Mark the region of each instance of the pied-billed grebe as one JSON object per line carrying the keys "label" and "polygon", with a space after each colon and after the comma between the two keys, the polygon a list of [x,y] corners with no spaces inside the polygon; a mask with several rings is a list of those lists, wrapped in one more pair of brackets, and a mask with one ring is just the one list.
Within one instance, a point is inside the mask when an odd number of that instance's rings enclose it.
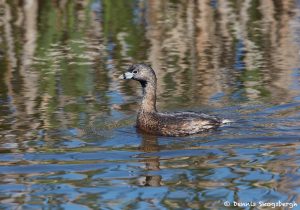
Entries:
{"label": "pied-billed grebe", "polygon": [[139,110],[137,118],[137,128],[151,134],[169,136],[181,136],[195,134],[209,129],[216,128],[222,124],[226,120],[222,120],[216,117],[207,115],[202,113],[188,112],[165,113],[157,112],[156,107],[156,93],[157,79],[154,70],[150,67],[144,64],[135,64],[130,67],[126,73],[123,74],[118,78],[123,79],[131,79],[139,81],[141,83],[143,90],[143,97],[140,110]]}

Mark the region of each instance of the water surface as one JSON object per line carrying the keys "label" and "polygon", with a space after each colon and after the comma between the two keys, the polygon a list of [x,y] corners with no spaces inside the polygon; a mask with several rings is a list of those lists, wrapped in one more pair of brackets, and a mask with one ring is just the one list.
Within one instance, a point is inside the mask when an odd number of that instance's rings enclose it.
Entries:
{"label": "water surface", "polygon": [[[33,1],[1,0],[0,8],[0,209],[226,209],[223,202],[296,202],[300,206],[300,53],[300,2],[295,0],[279,1],[266,0],[220,1],[198,0],[178,1],[173,0],[159,1],[135,0]],[[145,62],[155,69],[158,79],[158,109],[164,111],[175,111],[188,110],[204,112],[235,121],[229,125],[208,132],[186,137],[163,137],[146,135],[135,130],[135,119],[141,97],[141,89],[138,83],[131,81],[121,81],[117,78],[131,63]]]}

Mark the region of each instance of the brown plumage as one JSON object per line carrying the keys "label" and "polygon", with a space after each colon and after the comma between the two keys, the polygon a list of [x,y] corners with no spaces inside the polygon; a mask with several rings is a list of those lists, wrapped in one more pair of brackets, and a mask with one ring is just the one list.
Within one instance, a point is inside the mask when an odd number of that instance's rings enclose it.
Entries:
{"label": "brown plumage", "polygon": [[127,72],[121,75],[120,78],[125,79],[131,79],[139,81],[141,83],[143,90],[143,97],[140,110],[139,110],[137,118],[137,128],[148,133],[157,135],[172,136],[180,136],[189,135],[201,132],[210,129],[215,128],[221,125],[223,121],[213,116],[210,116],[202,113],[188,112],[162,113],[156,111],[156,85],[157,81],[156,76],[154,70],[150,67],[146,65],[142,64],[135,64],[130,67]]}

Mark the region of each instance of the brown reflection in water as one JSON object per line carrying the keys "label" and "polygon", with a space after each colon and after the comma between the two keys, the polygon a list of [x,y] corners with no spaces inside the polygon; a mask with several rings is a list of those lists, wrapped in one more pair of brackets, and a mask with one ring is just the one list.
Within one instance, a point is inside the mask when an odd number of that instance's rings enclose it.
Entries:
{"label": "brown reflection in water", "polygon": [[[292,74],[294,68],[299,67],[300,63],[299,56],[299,46],[295,42],[295,37],[290,35],[295,33],[294,32],[292,27],[292,23],[296,20],[293,20],[295,16],[294,10],[295,6],[295,1],[291,0],[286,1],[262,1],[267,5],[263,5],[262,11],[266,13],[273,14],[273,18],[269,20],[269,27],[268,34],[270,38],[271,46],[271,53],[269,54],[270,58],[269,75],[270,73],[271,77],[269,81],[271,84],[271,91],[274,93],[275,101],[278,102],[286,101],[294,95],[296,91],[291,90],[289,86],[293,83],[293,78]],[[274,9],[270,11],[270,8],[274,8]],[[270,2],[269,5],[266,3]]]}
{"label": "brown reflection in water", "polygon": [[194,19],[195,7],[193,1],[181,1],[180,3],[176,3],[169,1],[164,1],[160,2],[156,1],[149,1],[147,16],[149,25],[147,28],[147,37],[150,41],[151,45],[149,51],[149,60],[152,66],[156,70],[158,81],[158,93],[159,97],[158,105],[162,106],[166,104],[168,99],[171,95],[183,97],[178,101],[181,103],[192,98],[195,95],[190,95],[193,91],[194,79],[193,74],[196,70],[190,67],[196,67],[195,29]]}
{"label": "brown reflection in water", "polygon": [[28,137],[32,136],[32,131],[37,128],[40,124],[38,120],[33,118],[32,115],[36,113],[36,99],[38,94],[37,83],[39,75],[34,71],[33,71],[31,67],[36,48],[37,26],[37,21],[36,23],[38,9],[37,5],[37,1],[26,1],[22,4],[17,5],[17,1],[9,1],[10,5],[6,1],[2,1],[3,13],[2,20],[4,23],[2,30],[4,44],[6,51],[4,57],[6,65],[2,71],[6,71],[4,80],[7,87],[7,94],[11,99],[9,106],[11,106],[14,110],[13,117],[15,118],[15,122],[11,126],[12,130],[25,129],[31,129],[23,135]]}
{"label": "brown reflection in water", "polygon": [[[248,1],[236,2],[220,1],[216,8],[212,7],[210,0],[203,1],[182,1],[176,4],[169,1],[160,2],[154,1],[149,1],[147,15],[149,25],[147,29],[147,36],[151,44],[149,51],[149,60],[158,74],[158,91],[160,106],[169,106],[173,96],[178,100],[187,101],[191,104],[208,103],[211,96],[218,92],[224,92],[230,94],[238,90],[244,90],[245,96],[251,100],[267,98],[272,98],[273,102],[280,102],[275,98],[282,98],[286,101],[290,101],[296,93],[290,90],[289,84],[293,83],[292,70],[299,66],[298,46],[295,42],[295,34],[290,24],[296,18],[294,13],[295,1]],[[238,87],[233,86],[238,83],[242,84]]]}
{"label": "brown reflection in water", "polygon": [[[142,156],[147,156],[147,153],[158,152],[160,151],[160,147],[158,143],[158,140],[156,136],[147,135],[145,134],[141,134],[142,138],[142,142],[140,147],[139,150],[146,153]],[[162,178],[160,175],[146,175],[138,178],[138,184],[144,186],[161,186]],[[160,170],[160,157],[158,156],[152,156],[151,154],[151,157],[145,157],[145,158],[140,161],[144,163],[145,163],[145,170],[150,171],[156,170]]]}

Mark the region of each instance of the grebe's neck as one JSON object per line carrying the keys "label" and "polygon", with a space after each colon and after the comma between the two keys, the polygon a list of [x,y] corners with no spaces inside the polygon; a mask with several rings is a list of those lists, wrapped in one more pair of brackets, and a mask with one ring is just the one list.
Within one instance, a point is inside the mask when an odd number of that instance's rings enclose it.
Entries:
{"label": "grebe's neck", "polygon": [[156,77],[154,80],[148,81],[142,81],[140,82],[142,86],[143,90],[143,97],[141,106],[141,110],[139,111],[146,112],[156,112]]}

